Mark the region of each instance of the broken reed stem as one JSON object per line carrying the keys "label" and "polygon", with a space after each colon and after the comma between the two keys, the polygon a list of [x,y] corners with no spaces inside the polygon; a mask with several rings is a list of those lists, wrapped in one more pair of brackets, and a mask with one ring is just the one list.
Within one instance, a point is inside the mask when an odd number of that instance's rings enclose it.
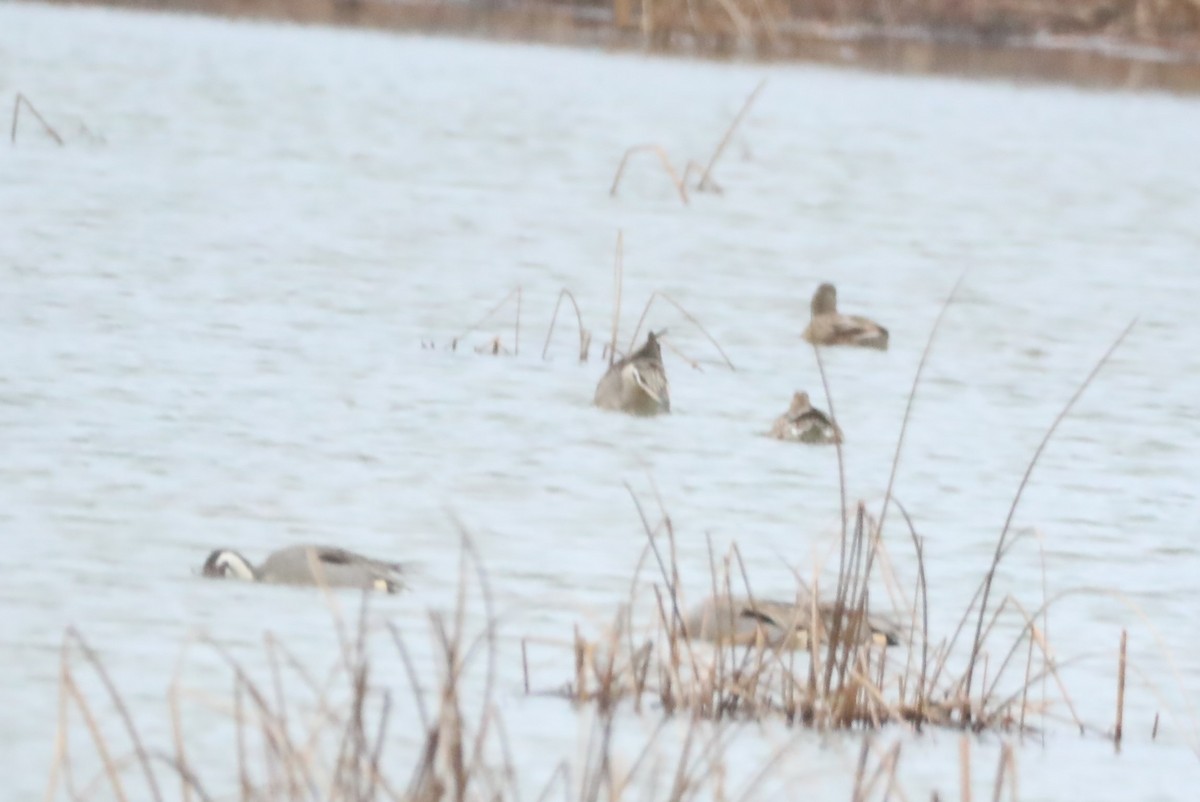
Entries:
{"label": "broken reed stem", "polygon": [[[632,351],[637,342],[637,338],[646,320],[653,303],[657,299],[661,299],[669,303],[700,331],[719,353],[726,366],[732,371],[736,371],[735,366],[719,343],[709,332],[698,319],[670,296],[656,289],[651,295],[643,309],[638,321],[631,339],[630,350]],[[615,342],[615,329],[614,331],[614,344]]]}
{"label": "broken reed stem", "polygon": [[542,359],[545,360],[553,333],[555,328],[558,314],[564,297],[569,300],[576,313],[580,345],[579,359],[580,363],[586,362],[590,345],[591,335],[584,327],[579,306],[573,294],[568,289],[564,288],[560,292],[556,302],[546,337],[542,353]]}
{"label": "broken reed stem", "polygon": [[767,83],[767,79],[763,78],[746,99],[741,108],[727,129],[724,135],[719,142],[706,167],[697,186],[700,191],[708,191],[711,186],[711,175],[714,168],[732,138],[735,131],[749,112],[751,107]]}
{"label": "broken reed stem", "polygon": [[1127,630],[1123,629],[1121,635],[1119,653],[1119,662],[1118,673],[1116,722],[1114,732],[1114,745],[1119,751],[1123,733],[1123,724],[1125,689],[1126,684]]}
{"label": "broken reed stem", "polygon": [[[1019,484],[998,539],[993,559],[981,585],[981,601],[970,655],[967,665],[963,697],[969,701],[975,667],[982,647],[983,625],[992,584],[1005,548],[1016,510],[1042,454],[1060,425],[1133,329],[1137,322],[1136,316],[1113,342],[1076,390],[1056,417],[1035,451]],[[969,717],[969,707],[965,714]]]}
{"label": "broken reed stem", "polygon": [[622,177],[628,162],[634,154],[642,152],[651,152],[657,155],[663,168],[677,192],[683,204],[690,204],[685,185],[676,172],[665,149],[656,144],[634,145],[627,149],[621,159],[610,190],[610,196],[615,197]]}
{"label": "broken reed stem", "polygon": [[459,335],[451,340],[451,350],[456,350],[459,341],[472,332],[478,329],[498,312],[515,296],[517,301],[517,317],[515,327],[516,336],[519,340],[521,301],[522,289],[519,285],[505,295],[503,299],[489,310],[485,315],[469,326]]}
{"label": "broken reed stem", "polygon": [[41,124],[43,128],[60,147],[65,144],[62,138],[37,110],[29,99],[19,92],[15,96],[12,119],[10,142],[15,145],[18,127],[19,115],[22,104],[30,111]]}

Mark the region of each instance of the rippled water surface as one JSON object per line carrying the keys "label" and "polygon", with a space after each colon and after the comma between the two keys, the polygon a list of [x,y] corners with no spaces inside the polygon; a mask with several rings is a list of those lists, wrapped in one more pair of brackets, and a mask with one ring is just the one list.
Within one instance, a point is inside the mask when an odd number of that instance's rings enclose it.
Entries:
{"label": "rippled water surface", "polygon": [[[1033,610],[1047,594],[1086,588],[1055,606],[1048,632],[1078,715],[1104,729],[1112,726],[1119,631],[1131,632],[1125,752],[1075,730],[1061,701],[1045,735],[1018,746],[1021,799],[1194,799],[1200,732],[1190,703],[1200,694],[1200,409],[1200,172],[1196,152],[1200,105],[1194,99],[883,76],[788,66],[756,67],[201,19],[7,4],[0,6],[0,100],[23,91],[67,141],[59,148],[23,113],[16,147],[0,146],[0,530],[4,534],[0,752],[6,799],[37,798],[52,762],[63,629],[73,624],[96,646],[149,739],[166,739],[166,691],[187,638],[203,630],[250,660],[269,629],[316,667],[331,663],[335,641],[325,602],[315,593],[202,581],[196,571],[210,548],[232,545],[253,558],[291,542],[323,541],[414,563],[413,593],[375,603],[419,645],[428,642],[426,609],[452,603],[459,561],[457,518],[474,536],[501,616],[498,695],[529,792],[575,752],[589,725],[559,699],[522,696],[519,639],[529,637],[532,684],[553,688],[569,680],[572,627],[595,635],[625,599],[645,538],[626,483],[653,509],[656,486],[676,528],[683,581],[696,593],[708,586],[708,536],[720,553],[736,540],[762,593],[786,594],[836,549],[840,515],[835,452],[782,444],[760,437],[797,388],[824,398],[813,352],[798,339],[816,283],[835,280],[845,309],[874,315],[892,329],[889,352],[828,351],[823,357],[845,441],[848,494],[876,508],[884,492],[909,389],[931,326],[956,279],[966,275],[935,342],[905,441],[895,492],[925,540],[932,631],[949,635],[988,561],[1023,471],[1053,418],[1124,326],[1139,321],[1045,451],[1013,520],[1020,538],[996,581]],[[737,366],[730,373],[700,332],[669,305],[655,303],[648,320],[701,369],[668,351],[674,415],[632,420],[590,406],[612,304],[612,263],[617,230],[624,234],[623,344],[651,291],[664,291],[701,320]],[[791,739],[797,756],[780,770],[818,799],[848,799],[858,738],[831,739],[769,726],[738,735],[733,761],[751,768]],[[658,142],[677,164],[706,159],[742,100],[763,76],[769,83],[716,170],[723,191],[681,203],[651,155],[634,159],[616,199],[607,192],[625,147]],[[958,789],[958,736],[906,738],[900,780],[913,799]],[[589,361],[578,365],[573,320],[560,326],[544,361],[539,354],[557,293],[570,287],[595,338]],[[523,288],[519,343],[509,307],[452,351],[445,347],[518,285]],[[228,695],[228,677],[194,647],[187,682],[211,696]],[[911,589],[916,567],[906,533],[891,518],[889,549],[899,585]],[[988,794],[1000,737],[979,740],[978,794]],[[190,758],[225,765],[230,745],[199,740]],[[658,720],[629,717],[630,761]],[[475,354],[495,334],[516,356]]]}

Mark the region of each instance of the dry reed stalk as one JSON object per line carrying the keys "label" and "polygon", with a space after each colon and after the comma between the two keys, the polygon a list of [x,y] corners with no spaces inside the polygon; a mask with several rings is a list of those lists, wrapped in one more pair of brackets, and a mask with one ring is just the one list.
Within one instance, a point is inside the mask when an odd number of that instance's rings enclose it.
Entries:
{"label": "dry reed stalk", "polygon": [[37,110],[26,96],[19,92],[15,95],[10,138],[10,143],[15,145],[18,127],[20,108],[24,105],[42,125],[43,129],[60,147],[64,145],[64,140],[59,134],[45,119]]}
{"label": "dry reed stalk", "polygon": [[189,636],[176,662],[171,681],[168,687],[168,705],[170,717],[173,743],[177,763],[180,767],[181,785],[180,799],[184,802],[191,802],[191,785],[184,778],[184,772],[191,774],[187,769],[188,764],[186,755],[181,712],[179,699],[181,690],[180,682],[184,659],[192,640]]}
{"label": "dry reed stalk", "polygon": [[48,777],[47,787],[43,797],[43,802],[52,802],[56,794],[60,771],[69,771],[69,762],[67,758],[69,749],[68,740],[68,703],[70,698],[66,682],[69,671],[67,644],[64,639],[60,652],[60,664],[58,690],[57,723],[54,741],[53,757]]}
{"label": "dry reed stalk", "polygon": [[1127,640],[1127,632],[1124,628],[1121,635],[1119,653],[1118,680],[1117,684],[1116,721],[1113,736],[1115,747],[1119,751],[1123,733],[1123,725],[1126,672]]}
{"label": "dry reed stalk", "polygon": [[[901,742],[896,742],[882,757],[871,776],[860,789],[856,786],[857,795],[853,799],[866,801],[871,795],[875,787],[881,779],[888,777],[887,788],[890,793],[895,784],[895,773],[898,765],[901,747]],[[864,744],[868,743],[870,739],[864,739]]]}
{"label": "dry reed stalk", "polygon": [[[835,443],[835,453],[837,459],[841,517],[840,539],[841,551],[839,562],[839,577],[846,561],[846,553],[848,529],[848,509],[844,454],[841,438],[836,438]],[[830,418],[837,426],[837,419],[832,394],[819,346],[813,344],[813,351],[824,393],[826,406],[829,411]]]}
{"label": "dry reed stalk", "polygon": [[551,774],[535,802],[546,802],[549,796],[551,790],[556,782],[561,782],[563,786],[564,798],[569,798],[570,789],[569,786],[569,767],[565,760],[559,763]]}
{"label": "dry reed stalk", "polygon": [[745,118],[756,99],[766,85],[767,79],[763,78],[746,99],[741,108],[726,130],[709,160],[697,186],[699,191],[707,191],[711,189],[711,176],[717,162],[725,150],[737,128]]}
{"label": "dry reed stalk", "polygon": [[[1152,638],[1171,673],[1184,703],[1186,715],[1192,730],[1187,734],[1188,745],[1200,758],[1200,716],[1184,682],[1180,667],[1172,649],[1167,645],[1157,627],[1151,622],[1142,608],[1118,591],[1108,591],[1108,594],[1120,600],[1137,615]],[[1161,704],[1167,707],[1167,712],[1172,713],[1170,706],[1151,681],[1143,675],[1144,684],[1152,690]]]}
{"label": "dry reed stalk", "polygon": [[1015,760],[1011,744],[1006,743],[1002,745],[993,791],[993,802],[1000,802],[1006,777],[1009,781],[1011,797],[1015,802],[1017,794],[1015,770]]}
{"label": "dry reed stalk", "polygon": [[521,642],[522,672],[524,693],[527,697],[530,693],[530,689],[529,672],[527,654],[527,639],[522,637]]}
{"label": "dry reed stalk", "polygon": [[[703,175],[705,171],[705,167],[695,160],[689,160],[686,165],[681,180],[681,181],[687,187],[689,179],[693,173],[699,175]],[[719,194],[723,191],[710,176],[709,186],[711,191]]]}
{"label": "dry reed stalk", "polygon": [[[296,801],[320,796],[333,802],[402,798],[382,776],[383,750],[392,709],[390,691],[382,689],[382,704],[367,706],[375,690],[370,685],[366,635],[367,607],[364,599],[354,637],[341,639],[342,653],[333,666],[332,676],[344,678],[351,698],[334,710],[325,694],[309,681],[310,689],[322,693],[307,745],[289,736],[285,710],[277,705],[290,706],[282,689],[281,662],[267,639],[274,696],[266,694],[220,645],[203,638],[232,669],[234,744],[241,800],[264,798]],[[66,745],[68,705],[75,702],[87,726],[104,769],[89,786],[107,780],[116,799],[154,798],[155,781],[150,763],[166,763],[184,782],[180,798],[212,799],[187,764],[180,707],[179,663],[171,687],[174,756],[145,748],[106,669],[84,639],[70,629],[63,648],[58,766],[52,769],[46,800],[52,799],[59,777],[66,777],[72,798],[82,798],[73,785]],[[512,799],[516,787],[511,752],[492,701],[494,664],[491,660],[472,744],[456,688],[476,645],[486,645],[491,656],[496,648],[490,627],[469,646],[459,610],[453,629],[443,617],[433,616],[442,659],[443,700],[436,729],[427,730],[426,760],[417,766],[406,802],[431,802],[446,792],[459,799]],[[118,759],[77,682],[67,659],[72,638],[100,678],[134,746],[132,757]],[[506,757],[506,771],[498,781],[483,763],[485,738],[493,730]],[[495,621],[486,574],[467,538],[463,550],[472,559],[489,621]],[[320,756],[315,746],[321,735],[336,738],[336,760],[330,773],[317,765]],[[146,787],[129,794],[124,776],[128,766],[141,763],[146,771]],[[255,735],[262,747],[261,758],[253,755]],[[255,765],[266,785],[255,780]],[[459,575],[466,570],[466,556]]]}
{"label": "dry reed stalk", "polygon": [[620,162],[610,189],[610,196],[615,197],[622,177],[629,159],[636,153],[651,152],[658,156],[660,163],[684,205],[690,204],[685,184],[678,176],[665,149],[656,144],[644,144],[630,147],[625,151]]}
{"label": "dry reed stalk", "polygon": [[[516,301],[516,319],[514,323],[515,340],[514,347],[514,354],[519,352],[520,316],[521,309],[522,287],[519,285],[512,290],[498,303],[479,319],[466,328],[463,332],[451,340],[450,349],[455,352],[460,341],[469,334],[477,330],[497,313],[515,297]],[[489,346],[493,354],[497,355],[502,352],[498,335],[493,340]]]}
{"label": "dry reed stalk", "polygon": [[[640,503],[629,484],[625,483],[627,490],[630,494],[640,518],[652,552],[655,557],[665,584],[670,590],[671,616],[664,621],[668,626],[672,642],[676,642],[678,634],[682,634],[682,638],[687,649],[694,677],[700,675],[695,655],[691,647],[691,639],[686,630],[686,624],[681,609],[677,568],[669,572],[654,537],[656,529],[651,527]],[[670,548],[674,553],[674,533],[668,516],[664,520]],[[675,629],[676,623],[680,629]]]}
{"label": "dry reed stalk", "polygon": [[866,780],[866,774],[868,758],[872,741],[870,735],[865,735],[863,738],[854,778],[854,783],[851,798],[852,802],[863,802],[866,795],[864,788]]}
{"label": "dry reed stalk", "polygon": [[[241,792],[240,799],[246,800],[251,798],[253,790],[246,765],[245,725],[245,718],[243,714],[243,686],[240,678],[235,678],[234,685],[234,713],[238,784]],[[267,766],[272,765],[268,754]],[[270,788],[274,792],[274,782]]]}
{"label": "dry reed stalk", "polygon": [[905,410],[902,418],[894,454],[879,519],[879,528],[882,532],[892,498],[906,434],[909,426],[918,388],[938,333],[940,329],[946,313],[966,278],[967,271],[963,270],[940,307],[924,346],[906,402]]}
{"label": "dry reed stalk", "polygon": [[965,732],[960,736],[959,747],[960,779],[960,799],[964,802],[971,802],[972,795],[971,790],[970,747],[969,737]]}
{"label": "dry reed stalk", "polygon": [[623,283],[623,231],[618,228],[613,270],[614,276],[614,297],[611,336],[608,348],[608,359],[610,368],[616,360],[616,352]]}
{"label": "dry reed stalk", "polygon": [[[104,666],[93,649],[79,631],[72,627],[67,630],[68,638],[74,640],[87,662],[98,676],[115,708],[134,747],[134,753],[143,770],[152,797],[158,802],[162,802],[162,796],[155,776],[149,761],[148,753],[134,725],[128,709]],[[81,695],[78,700],[82,703]]]}
{"label": "dry reed stalk", "polygon": [[[1039,616],[1044,616],[1049,607],[1062,598],[1084,592],[1067,590],[1059,593],[1043,602],[1043,606],[1030,615],[1018,601],[1010,597],[1006,598],[1002,607],[1011,604],[1025,620],[1025,626],[1019,633],[1003,662],[991,687],[984,693],[983,698],[990,698],[994,692],[1004,669],[1015,654],[1020,641],[1028,635],[1031,650],[1034,645],[1038,646],[1043,658],[1042,669],[1037,676],[1043,680],[1054,679],[1075,725],[1083,732],[1085,726],[1078,714],[1068,691],[1058,672],[1055,659],[1045,633],[1037,627],[1036,622]],[[1020,729],[1025,730],[1023,716],[1027,691],[1032,686],[1031,669],[1027,667],[1024,684],[1022,686],[1022,716]]]}
{"label": "dry reed stalk", "polygon": [[[726,353],[719,343],[699,321],[696,317],[689,312],[679,303],[670,296],[660,291],[654,291],[651,295],[644,307],[631,339],[630,351],[632,350],[649,313],[651,307],[655,300],[660,298],[673,306],[691,323],[695,326],[716,349],[727,367],[732,371],[736,369]],[[614,330],[614,343],[615,341],[615,328]]]}
{"label": "dry reed stalk", "polygon": [[542,359],[545,360],[553,333],[561,304],[564,297],[569,300],[576,314],[580,342],[579,363],[587,362],[591,339],[591,333],[584,327],[579,306],[574,296],[568,289],[564,288],[560,292],[555,304],[554,311],[548,329],[542,353]]}
{"label": "dry reed stalk", "polygon": [[82,716],[103,765],[111,787],[118,802],[127,802],[128,798],[120,778],[120,773],[110,751],[106,740],[100,730],[99,725],[91,709],[71,674],[69,672],[64,679],[69,696],[73,699]]}
{"label": "dry reed stalk", "polygon": [[574,641],[575,687],[574,699],[577,704],[586,700],[587,694],[586,688],[585,655],[585,643],[581,636],[578,625],[574,629]]}
{"label": "dry reed stalk", "polygon": [[998,539],[992,562],[983,579],[980,606],[965,679],[965,694],[969,699],[976,662],[982,648],[982,630],[992,583],[999,565],[1018,505],[1043,452],[1060,425],[1133,329],[1137,321],[1136,317],[1124,329],[1099,360],[1054,420],[1033,455],[1020,482]]}

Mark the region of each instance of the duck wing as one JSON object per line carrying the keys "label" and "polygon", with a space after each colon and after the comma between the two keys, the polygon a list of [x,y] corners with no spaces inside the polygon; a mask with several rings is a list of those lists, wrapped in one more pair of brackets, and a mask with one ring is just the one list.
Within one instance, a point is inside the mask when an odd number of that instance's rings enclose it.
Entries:
{"label": "duck wing", "polygon": [[384,573],[403,573],[406,569],[406,565],[401,562],[393,562],[375,559],[343,549],[332,547],[324,547],[318,550],[318,558],[323,564],[336,565],[360,565]]}
{"label": "duck wing", "polygon": [[886,338],[888,334],[887,330],[873,321],[864,317],[839,315],[833,322],[833,328],[835,333],[839,338],[856,339],[882,337]]}
{"label": "duck wing", "polygon": [[390,562],[374,559],[339,547],[314,546],[313,551],[327,582],[331,585],[365,587],[395,592],[403,587],[404,564],[397,562]]}
{"label": "duck wing", "polygon": [[649,396],[662,406],[669,407],[669,385],[664,371],[660,365],[647,362],[631,364],[631,374],[638,386]]}

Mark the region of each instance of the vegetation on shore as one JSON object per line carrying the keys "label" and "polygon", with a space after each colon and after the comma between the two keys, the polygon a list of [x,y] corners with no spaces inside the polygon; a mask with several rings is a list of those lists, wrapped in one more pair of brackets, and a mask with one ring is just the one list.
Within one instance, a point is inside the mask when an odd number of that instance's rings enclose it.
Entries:
{"label": "vegetation on shore", "polygon": [[323,24],[463,35],[717,57],[784,59],[853,65],[895,72],[998,76],[1099,85],[1158,87],[1193,92],[1200,86],[1200,3],[1195,0],[970,0],[907,0],[898,3],[867,0],[536,0],[445,2],[437,0],[170,0],[167,4],[142,0],[46,0],[66,4],[83,3]]}

